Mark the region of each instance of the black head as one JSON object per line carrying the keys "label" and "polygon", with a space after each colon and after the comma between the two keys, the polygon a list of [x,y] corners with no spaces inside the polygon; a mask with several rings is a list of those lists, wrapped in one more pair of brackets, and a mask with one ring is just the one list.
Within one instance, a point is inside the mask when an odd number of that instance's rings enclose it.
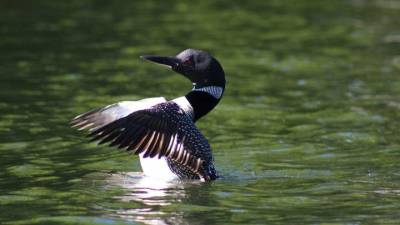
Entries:
{"label": "black head", "polygon": [[145,59],[159,64],[167,65],[173,70],[185,76],[194,84],[196,88],[208,86],[216,86],[225,87],[225,75],[223,70],[219,62],[207,52],[201,50],[187,49],[174,56],[155,56],[151,55],[141,56]]}

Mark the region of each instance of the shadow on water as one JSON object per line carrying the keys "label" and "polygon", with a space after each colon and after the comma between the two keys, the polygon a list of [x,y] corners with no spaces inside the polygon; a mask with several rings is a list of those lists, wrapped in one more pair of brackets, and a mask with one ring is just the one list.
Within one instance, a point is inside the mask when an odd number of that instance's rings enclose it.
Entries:
{"label": "shadow on water", "polygon": [[[400,69],[398,24],[400,4],[391,0],[373,1],[308,1],[249,1],[240,3],[229,1],[202,1],[195,6],[183,1],[69,1],[5,1],[0,1],[0,61],[0,222],[6,224],[135,224],[139,223],[190,224],[285,224],[289,223],[324,224],[397,223],[400,205],[398,161],[400,141],[398,136],[400,84],[398,73]],[[127,176],[121,172],[140,171],[138,160],[127,153],[89,144],[83,136],[68,127],[70,118],[89,109],[119,101],[158,96],[171,98],[184,94],[192,85],[170,71],[141,62],[137,56],[144,54],[174,54],[187,47],[210,50],[221,62],[227,73],[228,83],[224,98],[218,108],[197,124],[213,146],[217,167],[224,177],[216,182],[203,184],[178,182],[156,188],[137,173]]]}

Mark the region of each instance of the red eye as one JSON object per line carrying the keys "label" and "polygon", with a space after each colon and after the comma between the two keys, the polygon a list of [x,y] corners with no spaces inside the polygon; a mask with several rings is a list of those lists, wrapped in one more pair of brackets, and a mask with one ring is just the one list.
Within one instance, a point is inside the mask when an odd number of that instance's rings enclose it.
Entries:
{"label": "red eye", "polygon": [[189,57],[187,60],[186,58],[183,62],[183,64],[188,65],[192,65],[193,63],[191,59]]}

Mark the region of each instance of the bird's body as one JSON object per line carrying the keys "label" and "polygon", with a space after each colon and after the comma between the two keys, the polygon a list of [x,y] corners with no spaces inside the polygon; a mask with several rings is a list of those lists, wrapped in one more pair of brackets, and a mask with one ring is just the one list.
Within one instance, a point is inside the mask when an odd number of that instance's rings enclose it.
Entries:
{"label": "bird's body", "polygon": [[[212,180],[218,178],[214,167],[211,149],[206,139],[195,126],[194,122],[210,111],[221,99],[225,85],[224,73],[218,62],[207,53],[202,51],[188,49],[174,57],[145,56],[144,58],[154,62],[169,65],[174,70],[189,78],[194,83],[194,87],[187,95],[168,101],[164,97],[149,98],[137,101],[125,101],[90,111],[76,117],[72,120],[72,125],[80,129],[88,129],[93,140],[100,140],[100,144],[108,142],[112,146],[125,149],[139,155],[142,169],[146,175],[165,179],[171,179],[175,178]],[[217,68],[211,68],[210,64]]]}

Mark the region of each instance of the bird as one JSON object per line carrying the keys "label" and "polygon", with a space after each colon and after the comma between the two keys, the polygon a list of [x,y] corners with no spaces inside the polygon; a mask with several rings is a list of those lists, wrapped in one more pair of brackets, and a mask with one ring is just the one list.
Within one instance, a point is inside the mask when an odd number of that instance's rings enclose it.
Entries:
{"label": "bird", "polygon": [[99,145],[107,143],[112,147],[129,151],[139,155],[140,163],[144,174],[155,178],[210,181],[218,178],[219,176],[214,165],[214,159],[210,145],[205,137],[195,125],[198,120],[210,112],[220,101],[224,93],[226,83],[224,70],[218,60],[206,51],[194,49],[186,49],[174,56],[145,55],[140,58],[156,64],[167,66],[175,72],[182,75],[192,82],[192,89],[185,95],[168,101],[163,97],[155,97],[132,101],[123,101],[103,107],[92,110],[77,116],[71,120],[71,126],[80,130],[87,130],[91,141],[97,141]]}

